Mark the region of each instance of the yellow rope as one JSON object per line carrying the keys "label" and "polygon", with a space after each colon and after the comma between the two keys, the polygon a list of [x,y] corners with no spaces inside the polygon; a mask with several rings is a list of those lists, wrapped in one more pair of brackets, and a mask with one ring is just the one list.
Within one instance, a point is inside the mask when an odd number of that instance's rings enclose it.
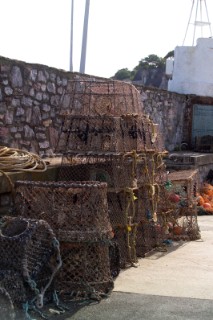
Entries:
{"label": "yellow rope", "polygon": [[[137,198],[134,193],[133,189],[131,188],[125,188],[124,191],[125,192],[128,194],[127,201],[127,205],[125,211],[126,222],[127,220],[128,222],[128,218],[131,218],[129,219],[133,220],[135,216],[135,206],[134,202]],[[129,210],[131,203],[132,205],[132,214],[130,217],[129,213]]]}

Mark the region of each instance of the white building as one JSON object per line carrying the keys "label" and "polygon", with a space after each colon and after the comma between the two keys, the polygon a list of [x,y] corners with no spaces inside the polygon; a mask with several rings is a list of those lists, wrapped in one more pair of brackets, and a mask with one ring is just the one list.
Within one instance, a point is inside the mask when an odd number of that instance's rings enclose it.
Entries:
{"label": "white building", "polygon": [[168,90],[174,92],[182,94],[194,94],[198,96],[213,97],[213,38],[198,38],[196,46],[177,46],[175,49],[173,65],[173,70],[171,70],[171,60],[168,60],[168,68],[169,72],[167,72],[171,78],[168,84]]}

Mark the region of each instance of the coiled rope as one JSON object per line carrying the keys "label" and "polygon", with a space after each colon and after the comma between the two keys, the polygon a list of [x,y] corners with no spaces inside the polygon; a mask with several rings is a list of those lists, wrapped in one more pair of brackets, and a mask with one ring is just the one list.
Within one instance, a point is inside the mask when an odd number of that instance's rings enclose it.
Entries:
{"label": "coiled rope", "polygon": [[0,170],[1,172],[28,171],[44,172],[47,168],[46,162],[39,157],[38,155],[22,150],[13,148],[3,147],[0,146]]}
{"label": "coiled rope", "polygon": [[5,177],[8,182],[10,186],[12,195],[14,196],[15,194],[14,185],[8,173],[13,172],[43,172],[47,170],[47,165],[45,161],[41,159],[38,155],[25,151],[19,149],[0,146],[0,173]]}

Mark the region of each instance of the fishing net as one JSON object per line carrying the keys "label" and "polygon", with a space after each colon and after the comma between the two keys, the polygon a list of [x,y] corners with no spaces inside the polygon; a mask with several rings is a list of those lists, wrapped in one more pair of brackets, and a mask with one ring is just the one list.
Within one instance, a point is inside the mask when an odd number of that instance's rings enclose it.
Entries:
{"label": "fishing net", "polygon": [[35,302],[36,307],[41,308],[43,307],[44,297],[51,288],[52,281],[61,264],[59,245],[51,228],[45,221],[41,220],[26,219],[19,217],[7,217],[9,216],[3,218],[0,230],[0,256],[0,286],[3,286],[9,293],[13,302],[19,306],[24,303],[28,302]]}

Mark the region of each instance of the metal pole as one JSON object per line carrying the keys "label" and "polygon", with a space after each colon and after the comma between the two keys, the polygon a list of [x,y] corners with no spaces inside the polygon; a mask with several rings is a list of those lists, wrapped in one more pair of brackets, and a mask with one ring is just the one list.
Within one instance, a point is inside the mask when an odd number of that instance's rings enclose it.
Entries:
{"label": "metal pole", "polygon": [[188,21],[187,28],[185,34],[185,35],[182,46],[184,46],[184,45],[186,38],[189,26],[191,19],[192,14],[194,5],[194,0],[193,0],[191,9],[190,16]]}
{"label": "metal pole", "polygon": [[90,0],[86,0],[85,10],[84,23],[83,33],[82,42],[81,60],[80,63],[80,73],[85,73],[85,68],[86,56],[87,38],[88,22],[89,16],[89,12]]}
{"label": "metal pole", "polygon": [[197,3],[195,17],[194,26],[193,39],[192,46],[194,46],[195,37],[196,29],[196,21],[198,13],[197,15],[198,10],[199,2],[200,1],[202,0],[197,0]]}
{"label": "metal pole", "polygon": [[212,33],[211,24],[209,20],[208,11],[206,3],[206,0],[204,0],[206,12],[207,17],[207,21],[209,25],[210,37],[212,37]]}
{"label": "metal pole", "polygon": [[71,0],[71,25],[70,40],[70,70],[72,73],[73,69],[73,24],[74,8],[74,0]]}

